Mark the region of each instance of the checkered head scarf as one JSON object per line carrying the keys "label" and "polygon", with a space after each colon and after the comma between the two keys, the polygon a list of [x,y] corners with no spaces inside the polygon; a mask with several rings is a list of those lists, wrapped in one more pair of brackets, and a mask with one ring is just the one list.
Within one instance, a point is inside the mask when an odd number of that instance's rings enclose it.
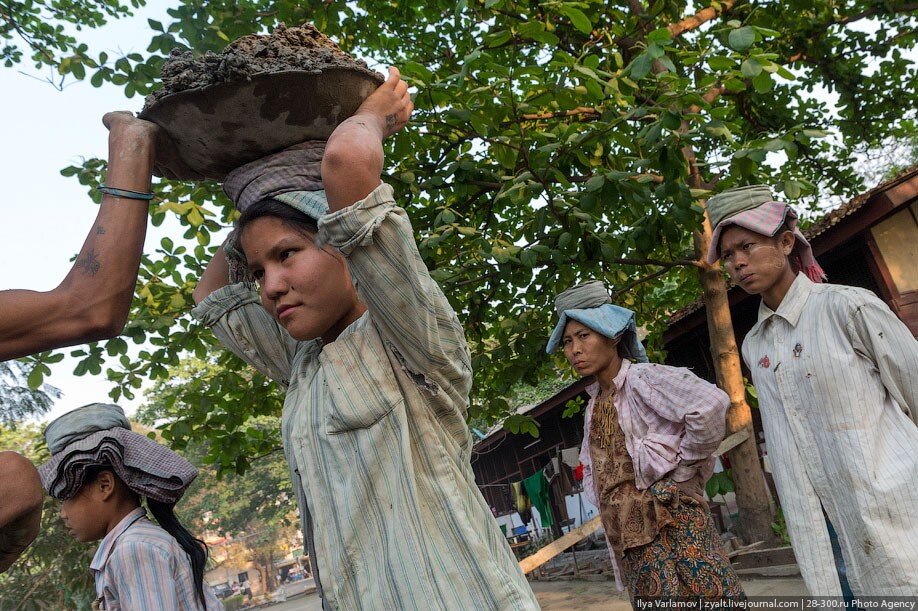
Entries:
{"label": "checkered head scarf", "polygon": [[[290,206],[317,221],[329,211],[321,175],[321,163],[327,141],[314,140],[301,143],[241,166],[228,174],[223,185],[224,191],[233,201],[241,213],[257,202],[273,200]],[[231,282],[251,281],[252,277],[248,270],[246,260],[234,229],[224,244],[224,251],[229,262]]]}
{"label": "checkered head scarf", "polygon": [[604,336],[614,339],[621,338],[620,345],[624,356],[634,362],[648,362],[646,352],[637,335],[634,311],[614,305],[605,285],[599,281],[591,281],[568,288],[556,297],[555,307],[559,317],[546,347],[546,353],[553,353],[560,346],[567,323],[571,320],[575,320]]}
{"label": "checkered head scarf", "polygon": [[794,209],[786,203],[775,201],[768,186],[755,185],[731,189],[708,199],[707,208],[713,232],[707,256],[708,263],[712,264],[720,258],[720,240],[723,230],[733,224],[759,234],[772,237],[786,224],[795,237],[795,244],[790,256],[792,263],[797,270],[801,271],[813,282],[820,283],[826,280],[826,274],[814,257],[811,246],[797,226],[798,215]]}
{"label": "checkered head scarf", "polygon": [[167,504],[175,504],[198,474],[196,468],[179,455],[147,437],[131,431],[131,425],[118,405],[94,403],[72,411],[51,422],[44,431],[46,443],[52,455],[50,460],[38,468],[43,486],[53,498],[66,501],[76,495],[84,484],[87,471],[100,466],[110,468],[131,490],[139,495]]}

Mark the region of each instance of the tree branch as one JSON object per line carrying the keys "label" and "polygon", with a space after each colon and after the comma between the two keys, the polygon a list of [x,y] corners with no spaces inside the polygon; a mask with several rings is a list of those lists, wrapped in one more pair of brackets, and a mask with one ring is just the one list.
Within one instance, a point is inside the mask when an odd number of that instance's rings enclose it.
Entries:
{"label": "tree branch", "polygon": [[[498,190],[503,187],[503,183],[490,181],[472,180],[463,180],[460,184],[466,184],[480,187],[491,190]],[[664,180],[663,176],[649,173],[633,174],[627,178],[630,180],[638,180],[647,179],[655,184],[662,184]],[[594,177],[594,175],[569,177],[568,181],[572,183],[584,183]],[[548,184],[557,184],[558,181],[553,180],[549,180]]]}
{"label": "tree branch", "polygon": [[599,118],[602,112],[594,108],[586,107],[578,107],[574,109],[563,111],[524,114],[520,116],[520,120],[543,120],[555,118],[570,117],[578,116],[588,120]]}
{"label": "tree branch", "polygon": [[673,269],[670,267],[664,267],[650,274],[638,278],[630,282],[623,287],[613,292],[613,301],[623,294],[629,291],[637,286],[667,273]]}
{"label": "tree branch", "polygon": [[678,22],[668,26],[672,38],[674,39],[686,32],[694,29],[726,12],[731,10],[736,0],[725,0],[719,4],[719,8],[708,7],[699,11],[693,15]]}

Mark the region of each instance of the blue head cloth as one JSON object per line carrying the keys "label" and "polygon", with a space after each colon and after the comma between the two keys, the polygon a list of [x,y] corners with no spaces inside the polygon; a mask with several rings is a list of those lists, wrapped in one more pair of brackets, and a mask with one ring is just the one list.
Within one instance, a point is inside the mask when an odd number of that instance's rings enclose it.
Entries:
{"label": "blue head cloth", "polygon": [[649,362],[643,346],[638,339],[634,312],[612,304],[610,296],[602,283],[598,281],[591,281],[573,287],[559,294],[555,301],[555,306],[559,316],[559,320],[555,327],[547,344],[546,351],[551,354],[558,348],[569,320],[576,320],[594,331],[612,339],[621,337],[620,350],[622,356],[636,362]]}
{"label": "blue head cloth", "polygon": [[52,454],[57,454],[69,445],[99,431],[115,428],[120,428],[131,430],[131,425],[120,406],[112,404],[92,403],[71,411],[59,417],[46,426],[44,433],[46,444]]}

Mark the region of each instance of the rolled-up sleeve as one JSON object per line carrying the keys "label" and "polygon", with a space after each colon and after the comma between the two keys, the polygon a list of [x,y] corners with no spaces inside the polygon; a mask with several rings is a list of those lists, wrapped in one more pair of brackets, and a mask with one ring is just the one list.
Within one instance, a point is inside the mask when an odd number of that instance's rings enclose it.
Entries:
{"label": "rolled-up sleeve", "polygon": [[[642,388],[646,391],[639,394],[646,407],[666,420],[684,426],[684,432],[679,440],[680,431],[662,431],[657,435],[647,435],[650,441],[659,438],[657,444],[651,443],[647,451],[662,450],[669,456],[660,456],[656,462],[663,463],[667,458],[678,464],[671,476],[677,481],[685,481],[694,475],[699,464],[711,458],[724,437],[726,412],[729,407],[729,397],[718,387],[696,376],[686,368],[656,367],[642,373]],[[676,433],[674,437],[664,433]]]}
{"label": "rolled-up sleeve", "polygon": [[192,317],[211,329],[217,339],[229,350],[267,376],[285,386],[289,384],[293,359],[300,342],[291,337],[268,313],[261,304],[256,285],[249,283],[239,283],[226,286],[212,293],[192,310]]}
{"label": "rolled-up sleeve", "polygon": [[432,278],[419,253],[411,224],[404,210],[396,205],[391,187],[383,183],[365,199],[322,218],[319,224],[319,241],[335,247],[346,257],[360,297],[366,305],[383,338],[397,351],[400,359],[409,370],[426,375],[437,371],[447,376],[438,382],[454,386],[461,394],[468,394],[471,378],[470,356],[462,327],[440,288]]}

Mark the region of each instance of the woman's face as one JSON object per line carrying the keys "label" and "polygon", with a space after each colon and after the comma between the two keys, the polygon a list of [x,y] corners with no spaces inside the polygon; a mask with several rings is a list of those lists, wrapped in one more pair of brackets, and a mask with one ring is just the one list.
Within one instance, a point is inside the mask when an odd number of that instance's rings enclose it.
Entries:
{"label": "woman's face", "polygon": [[59,508],[61,517],[70,535],[81,542],[95,541],[103,538],[106,533],[106,523],[100,510],[103,503],[101,499],[99,482],[97,480],[84,485],[75,496],[62,502]]}
{"label": "woman's face", "polygon": [[362,315],[365,309],[356,296],[345,259],[336,251],[317,248],[312,237],[288,226],[278,218],[265,216],[246,224],[241,240],[241,245],[250,270],[259,284],[262,303],[268,312],[297,340],[311,340],[321,337],[326,343],[332,341],[350,324]]}
{"label": "woman's face", "polygon": [[569,320],[565,328],[562,338],[562,345],[565,356],[581,376],[595,375],[607,369],[621,360],[618,354],[617,347],[619,340],[609,338],[595,331],[575,320]]}

